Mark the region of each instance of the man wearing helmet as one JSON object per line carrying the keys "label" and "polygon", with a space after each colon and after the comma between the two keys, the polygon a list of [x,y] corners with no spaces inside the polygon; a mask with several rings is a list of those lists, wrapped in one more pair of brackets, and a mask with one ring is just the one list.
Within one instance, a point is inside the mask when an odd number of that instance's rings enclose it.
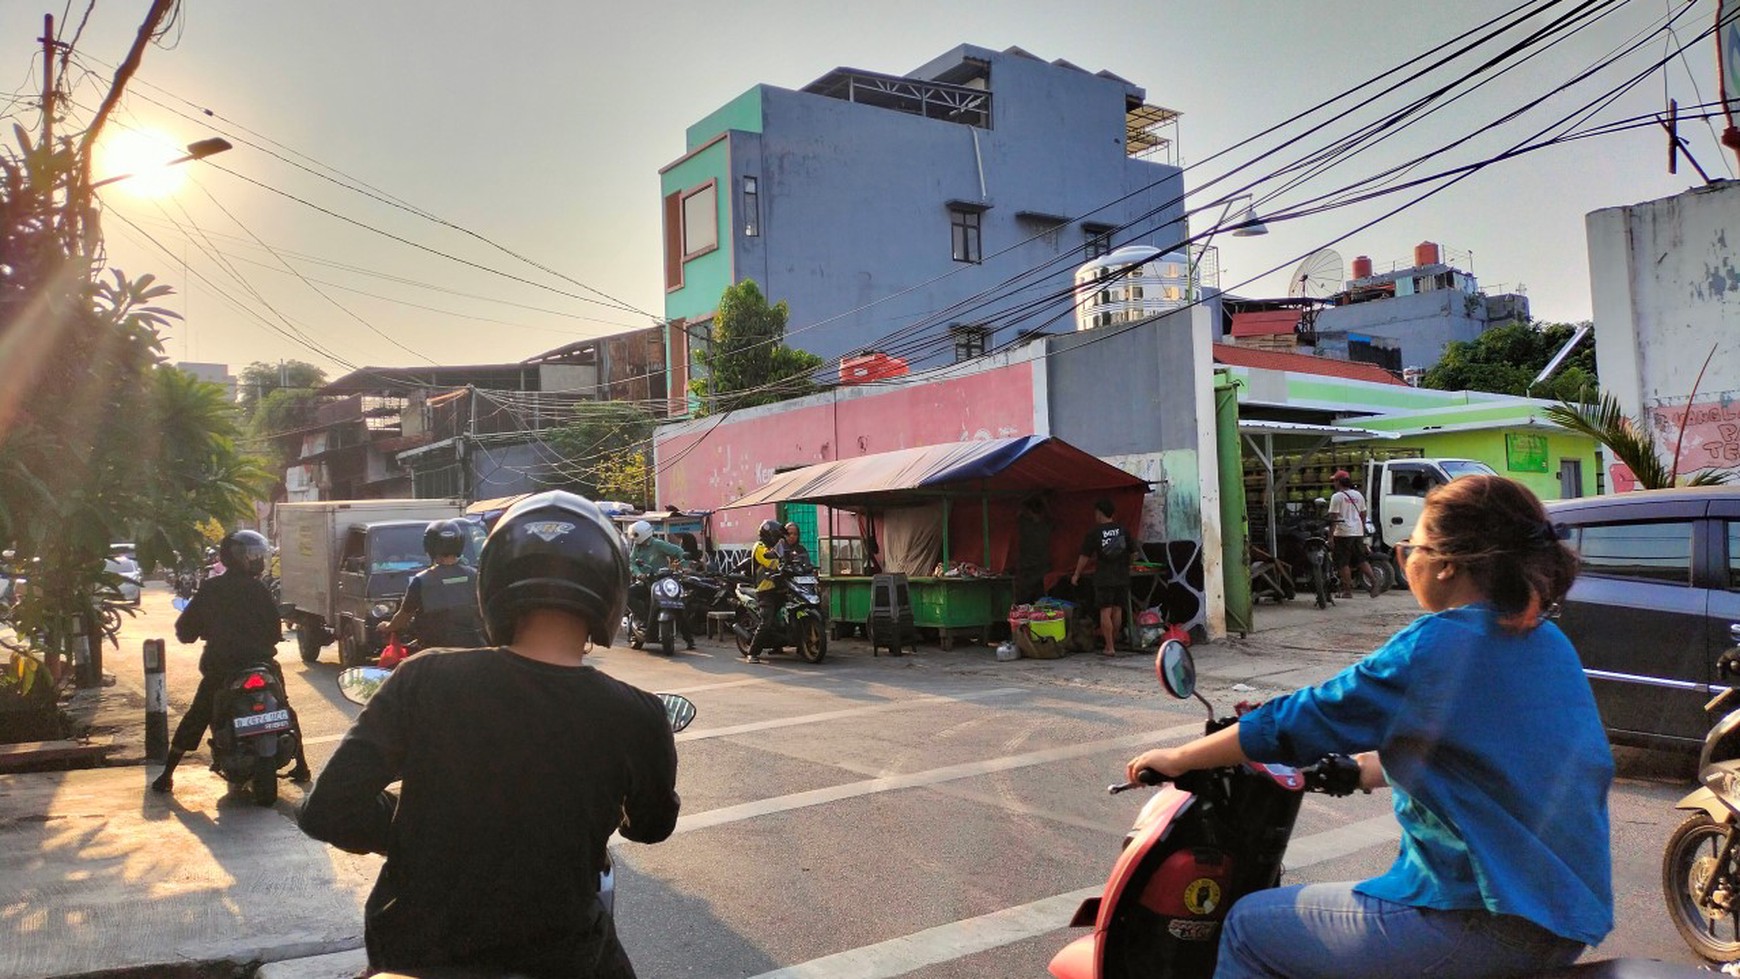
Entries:
{"label": "man wearing helmet", "polygon": [[596,890],[612,832],[641,843],[658,843],[673,832],[679,811],[674,741],[660,700],[584,664],[592,644],[609,645],[623,614],[629,562],[620,536],[593,504],[567,492],[546,492],[523,500],[505,512],[486,540],[477,572],[484,629],[495,647],[428,652],[407,661],[379,688],[327,765],[298,817],[305,833],[353,853],[383,853],[387,859],[365,908],[365,941],[371,970],[408,971],[441,967],[541,976],[632,977],[634,973]]}
{"label": "man wearing helmet", "polygon": [[[281,689],[284,677],[275,660],[276,644],[282,640],[282,626],[269,590],[260,580],[270,548],[264,536],[251,530],[233,531],[220,542],[218,556],[226,571],[204,581],[178,617],[175,627],[177,638],[183,643],[206,640],[199,663],[201,679],[193,699],[172,737],[164,769],[150,785],[154,791],[167,793],[173,790],[173,773],[185,753],[197,749],[212,719],[214,698],[231,676],[245,667],[264,664],[277,674]],[[292,781],[307,782],[311,774],[298,738],[295,767],[287,775]],[[301,730],[292,708],[293,723]]]}
{"label": "man wearing helmet", "polygon": [[777,615],[783,595],[775,576],[781,565],[781,550],[785,537],[785,530],[777,520],[764,520],[758,530],[758,539],[750,554],[750,571],[756,582],[756,597],[758,608],[758,625],[744,659],[751,663],[760,663],[762,649],[777,645]]}
{"label": "man wearing helmet", "polygon": [[[632,575],[628,601],[641,622],[651,622],[649,576],[660,569],[672,566],[673,561],[680,561],[686,556],[679,545],[654,537],[653,527],[648,521],[640,520],[631,525],[627,534],[630,547],[630,571]],[[675,622],[688,650],[696,649],[693,635],[686,616],[678,615]]]}
{"label": "man wearing helmet", "polygon": [[380,623],[376,630],[385,633],[394,633],[410,628],[423,648],[473,648],[485,644],[478,608],[475,570],[461,560],[468,535],[462,521],[450,519],[430,522],[424,533],[424,548],[433,563],[430,567],[412,577],[404,599],[391,619]]}

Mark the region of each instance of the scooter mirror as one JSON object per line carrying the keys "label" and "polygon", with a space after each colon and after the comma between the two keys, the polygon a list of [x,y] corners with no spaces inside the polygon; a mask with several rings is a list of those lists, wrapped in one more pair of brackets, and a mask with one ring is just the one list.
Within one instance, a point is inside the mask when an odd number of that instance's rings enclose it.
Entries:
{"label": "scooter mirror", "polygon": [[185,610],[189,603],[189,599],[178,596],[172,600],[172,607],[179,612]]}
{"label": "scooter mirror", "polygon": [[1193,658],[1187,647],[1176,639],[1171,639],[1162,643],[1156,655],[1155,670],[1157,677],[1169,694],[1179,699],[1188,699],[1194,695],[1196,681]]}
{"label": "scooter mirror", "polygon": [[693,702],[678,694],[660,693],[656,695],[664,704],[668,721],[673,733],[681,732],[691,723],[697,713]]}
{"label": "scooter mirror", "polygon": [[391,674],[391,670],[379,667],[364,666],[348,668],[340,673],[337,681],[340,694],[346,699],[354,703],[366,705]]}

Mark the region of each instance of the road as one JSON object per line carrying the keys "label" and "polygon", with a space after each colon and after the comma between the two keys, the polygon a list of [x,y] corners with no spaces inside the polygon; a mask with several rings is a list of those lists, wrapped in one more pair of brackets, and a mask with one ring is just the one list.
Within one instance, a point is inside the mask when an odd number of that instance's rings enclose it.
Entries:
{"label": "road", "polygon": [[[983,649],[876,659],[860,644],[839,645],[820,666],[785,659],[750,667],[722,644],[703,641],[700,651],[666,659],[620,647],[594,653],[593,665],[643,688],[684,693],[698,705],[698,719],[679,739],[684,816],[673,838],[655,847],[619,844],[619,928],[642,977],[924,977],[1043,976],[1050,956],[1076,933],[1063,927],[1080,897],[1099,886],[1145,793],[1105,794],[1123,764],[1140,746],[1184,740],[1201,730],[1202,706],[1167,699],[1139,658],[993,662]],[[1687,789],[1688,765],[1658,756],[1620,751],[1620,777],[1611,794],[1618,927],[1598,953],[1696,963],[1665,915],[1658,882],[1661,846],[1682,815],[1671,806]],[[1308,796],[1287,859],[1290,881],[1352,880],[1381,872],[1394,854],[1396,832],[1386,793],[1342,799]],[[1198,650],[1206,697],[1222,709],[1328,675],[1352,657],[1302,654],[1282,663],[1222,644]],[[306,665],[288,642],[278,652],[318,772],[358,709],[337,695],[335,652]],[[156,583],[105,664],[125,685],[140,683],[139,640],[167,636],[172,724],[194,693],[198,648],[174,643],[169,591]],[[187,778],[210,778],[197,763],[184,769]]]}

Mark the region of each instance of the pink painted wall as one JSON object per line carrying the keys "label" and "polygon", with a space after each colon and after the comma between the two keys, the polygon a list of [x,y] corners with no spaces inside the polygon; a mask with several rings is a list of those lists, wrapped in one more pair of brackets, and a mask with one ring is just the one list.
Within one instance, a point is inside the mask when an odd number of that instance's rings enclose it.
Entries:
{"label": "pink painted wall", "polygon": [[1740,403],[1729,395],[1701,398],[1689,408],[1684,404],[1654,407],[1651,411],[1657,445],[1663,456],[1670,458],[1681,437],[1682,422],[1685,422],[1679,469],[1682,474],[1689,474],[1705,468],[1727,469],[1740,465]]}
{"label": "pink painted wall", "polygon": [[[686,434],[657,437],[657,501],[660,506],[674,505],[687,509],[715,509],[768,482],[777,472],[839,459],[939,443],[1031,435],[1034,431],[1033,370],[1044,362],[1025,362],[966,375],[888,389],[883,392],[805,406],[748,418],[703,419],[699,428]],[[773,506],[724,511],[713,519],[714,536],[721,545],[752,541],[758,523],[773,516]]]}

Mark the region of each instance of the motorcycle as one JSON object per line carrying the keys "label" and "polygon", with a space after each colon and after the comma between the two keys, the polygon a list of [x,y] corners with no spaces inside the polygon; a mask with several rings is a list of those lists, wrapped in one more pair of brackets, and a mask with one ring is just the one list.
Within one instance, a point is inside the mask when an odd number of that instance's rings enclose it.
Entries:
{"label": "motorcycle", "polygon": [[623,625],[632,649],[642,649],[651,641],[657,641],[664,655],[673,657],[678,629],[678,618],[686,614],[685,588],[683,582],[671,569],[661,568],[637,581],[636,594],[645,591],[647,607],[643,607],[638,599],[629,601],[624,616]]}
{"label": "motorcycle", "polygon": [[[347,668],[339,674],[337,682],[340,695],[355,704],[366,705],[392,674],[392,670],[369,666]],[[697,711],[693,702],[678,694],[656,693],[664,705],[668,723],[673,734],[682,732],[694,719]],[[614,870],[613,863],[607,851],[603,868],[599,871],[599,897],[607,912],[614,914]]]}
{"label": "motorcycle", "polygon": [[286,702],[281,683],[273,670],[262,664],[240,670],[222,687],[214,701],[211,744],[213,769],[236,788],[247,784],[256,804],[269,807],[277,798],[277,770],[294,763],[300,734]]}
{"label": "motorcycle", "polygon": [[[1141,810],[1126,838],[1101,895],[1084,900],[1069,925],[1094,929],[1061,949],[1049,963],[1049,973],[1058,979],[1129,979],[1155,977],[1205,979],[1215,972],[1221,926],[1229,909],[1241,896],[1281,884],[1282,861],[1306,791],[1345,797],[1360,788],[1359,764],[1348,756],[1330,755],[1302,768],[1258,763],[1186,773],[1169,781],[1152,770],[1142,769],[1139,781],[1109,786],[1112,795],[1144,785],[1163,786]],[[1237,717],[1215,717],[1213,707],[1195,691],[1195,666],[1188,650],[1176,640],[1167,640],[1156,655],[1156,672],[1168,693],[1181,700],[1194,697],[1209,708],[1208,734],[1237,723]],[[1568,979],[1664,979],[1708,974],[1698,969],[1655,961],[1606,960],[1551,971],[1543,975]]]}
{"label": "motorcycle", "polygon": [[[1676,803],[1676,808],[1691,813],[1670,836],[1664,849],[1661,879],[1669,915],[1680,935],[1693,951],[1712,962],[1727,962],[1740,958],[1740,833],[1735,832],[1740,811],[1740,688],[1729,686],[1704,705],[1712,719],[1719,718],[1706,736],[1698,764],[1700,786]],[[1740,646],[1726,651],[1718,662],[1718,675],[1731,680],[1740,672]],[[1731,628],[1733,638],[1740,642],[1740,625]]]}
{"label": "motorcycle", "polygon": [[1334,596],[1338,590],[1337,571],[1334,566],[1330,522],[1326,513],[1327,501],[1319,499],[1313,501],[1314,512],[1307,514],[1295,504],[1289,504],[1287,516],[1280,528],[1278,536],[1279,557],[1291,566],[1297,590],[1313,594],[1317,608],[1322,609],[1334,603]]}
{"label": "motorcycle", "polygon": [[[791,564],[782,566],[773,573],[775,587],[782,590],[782,600],[778,608],[774,633],[775,653],[782,651],[785,645],[791,645],[802,658],[811,663],[819,663],[824,659],[827,649],[826,615],[821,602],[818,577],[814,569],[807,566]],[[740,655],[747,655],[755,632],[760,627],[761,615],[754,583],[743,581],[736,585],[736,616],[732,628]]]}

